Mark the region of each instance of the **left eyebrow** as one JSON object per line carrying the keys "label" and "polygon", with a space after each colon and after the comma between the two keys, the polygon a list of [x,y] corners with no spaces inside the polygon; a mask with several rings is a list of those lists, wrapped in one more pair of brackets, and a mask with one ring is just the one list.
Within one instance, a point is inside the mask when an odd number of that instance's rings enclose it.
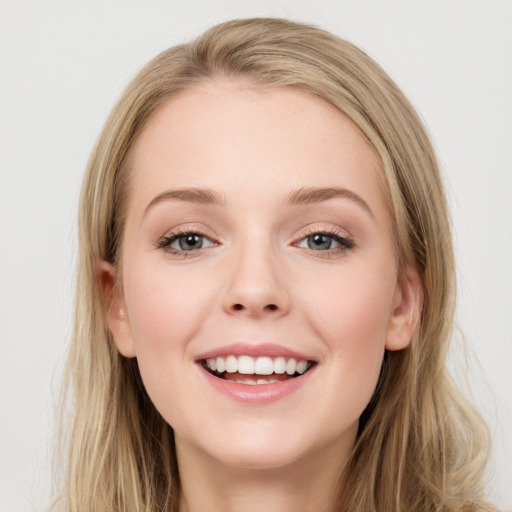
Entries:
{"label": "left eyebrow", "polygon": [[355,193],[345,188],[331,187],[322,188],[320,187],[310,187],[299,189],[291,193],[288,197],[287,204],[292,206],[322,202],[337,197],[345,198],[352,201],[361,207],[373,217],[373,213],[366,201]]}

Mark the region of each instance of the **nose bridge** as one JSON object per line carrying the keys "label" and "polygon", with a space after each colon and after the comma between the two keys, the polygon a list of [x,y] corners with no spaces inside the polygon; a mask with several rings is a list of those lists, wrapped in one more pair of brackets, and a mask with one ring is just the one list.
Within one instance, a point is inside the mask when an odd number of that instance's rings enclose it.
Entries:
{"label": "nose bridge", "polygon": [[246,236],[234,249],[228,265],[228,283],[223,302],[225,310],[229,313],[256,317],[268,315],[275,316],[286,314],[289,308],[289,296],[283,278],[284,276],[281,259],[270,239],[264,235],[258,236]]}

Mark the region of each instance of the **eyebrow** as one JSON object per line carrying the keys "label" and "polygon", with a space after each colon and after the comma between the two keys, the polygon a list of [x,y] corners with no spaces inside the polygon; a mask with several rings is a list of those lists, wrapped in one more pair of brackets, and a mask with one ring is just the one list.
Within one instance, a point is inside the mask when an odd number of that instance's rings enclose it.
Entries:
{"label": "eyebrow", "polygon": [[[318,203],[334,198],[339,197],[348,199],[354,202],[365,210],[373,217],[373,213],[367,203],[357,194],[345,188],[331,187],[304,187],[292,192],[286,200],[286,204],[293,206]],[[155,205],[168,200],[176,200],[194,203],[204,205],[224,205],[225,201],[217,192],[208,189],[194,188],[186,188],[166,191],[154,197],[145,209],[144,215]]]}
{"label": "eyebrow", "polygon": [[316,203],[325,201],[334,198],[339,197],[348,199],[354,202],[368,212],[373,218],[373,213],[366,201],[361,197],[348,189],[335,187],[310,187],[299,189],[291,193],[288,197],[287,204],[292,206]]}
{"label": "eyebrow", "polygon": [[224,205],[224,200],[219,194],[212,190],[196,188],[187,188],[185,189],[181,189],[169,190],[162,193],[153,198],[146,208],[144,214],[155,205],[164,201],[171,200],[176,200],[205,205]]}

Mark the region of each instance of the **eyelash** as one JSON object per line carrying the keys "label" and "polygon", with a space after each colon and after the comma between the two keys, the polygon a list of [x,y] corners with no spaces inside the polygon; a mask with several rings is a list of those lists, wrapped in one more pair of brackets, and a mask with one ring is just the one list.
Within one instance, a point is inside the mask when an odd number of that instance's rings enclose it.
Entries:
{"label": "eyelash", "polygon": [[356,245],[353,239],[333,229],[310,229],[309,231],[302,235],[298,241],[293,243],[293,245],[298,246],[298,244],[316,235],[322,235],[340,244],[338,247],[332,248],[325,250],[316,250],[305,246],[304,249],[318,257],[329,258],[335,258],[343,255],[348,251],[354,248]]}
{"label": "eyelash", "polygon": [[174,248],[170,246],[176,241],[183,237],[193,235],[200,237],[211,242],[211,246],[217,245],[219,244],[203,233],[197,230],[184,228],[176,231],[159,239],[157,243],[157,248],[164,250],[164,252],[173,256],[180,256],[184,258],[195,255],[200,251],[207,247],[202,247],[198,249],[186,250]]}
{"label": "eyelash", "polygon": [[[214,241],[201,231],[183,228],[160,238],[157,243],[157,248],[173,256],[180,256],[183,258],[194,256],[202,250],[212,246],[218,245],[218,242]],[[298,247],[300,243],[316,235],[322,235],[340,244],[338,247],[321,250],[316,250],[309,247],[302,247],[311,253],[315,253],[316,257],[331,258],[343,255],[349,250],[355,248],[355,243],[353,239],[342,234],[335,230],[328,230],[311,229],[309,232],[305,233],[295,242],[291,245]],[[180,238],[193,235],[203,238],[211,243],[208,246],[190,250],[176,249],[170,246]]]}

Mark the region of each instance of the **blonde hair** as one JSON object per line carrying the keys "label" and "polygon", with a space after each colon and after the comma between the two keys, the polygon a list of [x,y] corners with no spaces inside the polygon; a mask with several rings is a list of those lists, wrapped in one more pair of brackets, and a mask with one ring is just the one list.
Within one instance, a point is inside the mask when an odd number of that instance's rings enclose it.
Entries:
{"label": "blonde hair", "polygon": [[166,50],[145,66],[128,87],[109,118],[90,159],[81,194],[79,229],[79,258],[74,337],[69,362],[76,415],[71,436],[66,501],[70,512],[129,511],[177,511],[179,482],[172,429],[157,412],[146,393],[138,371],[136,359],[125,359],[117,352],[104,322],[105,309],[96,280],[96,264],[103,259],[118,264],[129,182],[127,156],[148,119],[162,103],[201,82],[221,77],[245,81],[259,87],[292,87],[323,99],[351,118],[375,148],[382,161],[394,226],[400,273],[410,266],[420,271],[425,295],[420,324],[408,349],[386,353],[376,392],[361,418],[357,442],[348,463],[348,479],[339,497],[339,511],[455,511],[492,510],[482,499],[482,473],[488,453],[487,431],[479,416],[453,386],[446,370],[446,355],[451,335],[455,303],[455,278],[451,234],[442,182],[433,150],[417,113],[394,83],[376,63],[357,47],[321,29],[280,19],[245,19],[218,24],[190,43]]}

